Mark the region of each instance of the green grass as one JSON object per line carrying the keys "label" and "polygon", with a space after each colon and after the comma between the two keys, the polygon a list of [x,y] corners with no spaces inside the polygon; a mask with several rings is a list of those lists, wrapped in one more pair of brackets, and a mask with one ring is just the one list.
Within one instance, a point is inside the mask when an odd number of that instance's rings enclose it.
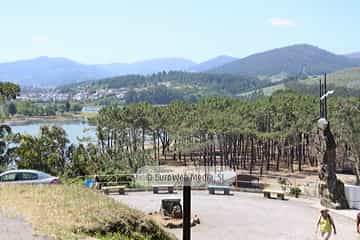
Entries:
{"label": "green grass", "polygon": [[84,238],[86,236],[95,236],[105,240],[135,239],[138,240],[168,240],[175,239],[163,230],[160,226],[149,220],[145,214],[139,211],[133,209],[95,191],[76,184],[72,185],[41,186],[23,185],[12,185],[0,186],[0,210],[6,213],[15,213],[21,216],[32,225],[36,233],[40,235],[49,236],[64,240],[75,240]]}

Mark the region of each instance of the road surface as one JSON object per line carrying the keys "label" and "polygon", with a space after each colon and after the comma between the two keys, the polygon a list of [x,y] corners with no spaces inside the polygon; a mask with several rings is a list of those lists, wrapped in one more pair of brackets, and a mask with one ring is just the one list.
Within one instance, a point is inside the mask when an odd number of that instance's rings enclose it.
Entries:
{"label": "road surface", "polygon": [[26,223],[20,218],[14,215],[10,214],[5,214],[0,212],[0,239],[3,240],[45,240],[44,238],[38,237],[33,236],[33,231],[30,225]]}
{"label": "road surface", "polygon": [[[210,195],[205,191],[192,191],[192,214],[198,214],[202,223],[192,228],[192,239],[199,240],[236,240],[240,239],[245,240],[262,240],[266,239],[273,240],[313,240],[317,239],[315,233],[315,223],[318,217],[319,210],[307,202],[302,200],[292,199],[285,201],[273,199],[266,199],[260,194],[235,192],[233,196],[215,195]],[[147,213],[159,210],[161,199],[166,198],[182,198],[182,193],[174,194],[161,194],[155,195],[151,192],[132,192],[125,195],[112,195],[113,198],[127,204],[131,207],[139,209]],[[360,239],[360,235],[355,232],[355,223],[351,218],[331,212],[337,227],[338,233],[331,240],[356,240]],[[182,229],[170,230],[181,240]]]}

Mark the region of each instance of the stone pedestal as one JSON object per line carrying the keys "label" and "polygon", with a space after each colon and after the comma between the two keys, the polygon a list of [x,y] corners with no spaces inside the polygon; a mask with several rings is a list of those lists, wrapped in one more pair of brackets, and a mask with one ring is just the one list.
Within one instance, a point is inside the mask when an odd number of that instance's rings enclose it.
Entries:
{"label": "stone pedestal", "polygon": [[320,198],[321,205],[328,208],[339,209],[344,209],[348,208],[348,204],[346,200],[344,186],[343,182],[337,179],[336,172],[336,145],[335,140],[330,130],[329,122],[325,119],[321,117],[318,122],[317,134],[315,138],[315,146],[317,153],[317,158],[319,166],[319,178],[320,182],[318,187]]}

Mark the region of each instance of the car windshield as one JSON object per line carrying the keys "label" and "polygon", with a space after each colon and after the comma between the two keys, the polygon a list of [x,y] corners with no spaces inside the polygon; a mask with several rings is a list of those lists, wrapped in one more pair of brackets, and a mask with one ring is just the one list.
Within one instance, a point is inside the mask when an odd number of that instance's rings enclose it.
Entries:
{"label": "car windshield", "polygon": [[42,172],[40,173],[39,174],[39,179],[42,179],[51,178],[52,176],[48,174]]}

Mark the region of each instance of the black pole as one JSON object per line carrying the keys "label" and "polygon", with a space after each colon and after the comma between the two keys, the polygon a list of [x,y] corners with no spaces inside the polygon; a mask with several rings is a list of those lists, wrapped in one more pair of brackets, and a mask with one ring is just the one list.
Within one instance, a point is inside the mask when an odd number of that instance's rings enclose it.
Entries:
{"label": "black pole", "polygon": [[322,99],[321,101],[322,93],[322,81],[320,78],[320,84],[319,88],[320,86],[319,91],[319,101],[320,113],[320,117],[321,119],[323,115],[322,112],[323,112],[322,109]]}
{"label": "black pole", "polygon": [[191,240],[191,183],[189,178],[187,176],[184,180],[183,193],[183,240]]}
{"label": "black pole", "polygon": [[[327,92],[327,76],[325,72],[324,77],[324,89],[325,87],[324,92],[325,95]],[[324,113],[325,111],[325,119],[327,119],[327,97],[325,97],[324,102],[325,108]]]}

